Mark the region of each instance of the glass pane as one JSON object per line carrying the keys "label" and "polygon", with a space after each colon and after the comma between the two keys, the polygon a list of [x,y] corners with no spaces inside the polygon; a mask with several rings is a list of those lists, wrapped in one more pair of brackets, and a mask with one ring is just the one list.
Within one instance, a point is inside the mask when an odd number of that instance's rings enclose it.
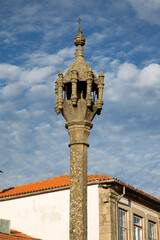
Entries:
{"label": "glass pane", "polygon": [[150,222],[149,223],[149,238],[150,240],[154,239],[154,223]]}
{"label": "glass pane", "polygon": [[136,227],[134,227],[134,240],[138,239],[136,237]]}
{"label": "glass pane", "polygon": [[134,224],[135,224],[139,226],[141,226],[141,218],[137,216],[134,216]]}
{"label": "glass pane", "polygon": [[138,217],[134,216],[134,223],[137,224],[137,218]]}
{"label": "glass pane", "polygon": [[141,240],[142,238],[142,231],[139,227],[138,229],[138,240]]}
{"label": "glass pane", "polygon": [[123,235],[123,230],[124,229],[120,228],[120,240],[124,240]]}
{"label": "glass pane", "polygon": [[142,219],[140,217],[136,216],[134,216],[134,240],[142,240]]}
{"label": "glass pane", "polygon": [[127,237],[126,222],[126,211],[125,211],[121,209],[119,209],[119,239],[122,240],[126,240],[127,238],[125,237]]}
{"label": "glass pane", "polygon": [[120,226],[125,227],[125,219],[126,215],[125,217],[125,211],[124,211],[120,209],[119,212],[119,224]]}
{"label": "glass pane", "polygon": [[122,221],[123,223],[122,216],[122,211],[120,209],[119,214],[119,223],[121,227],[122,225]]}

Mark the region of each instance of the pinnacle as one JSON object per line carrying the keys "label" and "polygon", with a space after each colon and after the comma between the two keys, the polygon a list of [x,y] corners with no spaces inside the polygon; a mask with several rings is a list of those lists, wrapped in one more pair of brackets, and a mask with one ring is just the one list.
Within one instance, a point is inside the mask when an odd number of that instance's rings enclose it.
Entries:
{"label": "pinnacle", "polygon": [[104,74],[102,70],[99,75],[100,77],[104,77]]}
{"label": "pinnacle", "polygon": [[61,70],[58,75],[59,76],[63,76],[63,72]]}

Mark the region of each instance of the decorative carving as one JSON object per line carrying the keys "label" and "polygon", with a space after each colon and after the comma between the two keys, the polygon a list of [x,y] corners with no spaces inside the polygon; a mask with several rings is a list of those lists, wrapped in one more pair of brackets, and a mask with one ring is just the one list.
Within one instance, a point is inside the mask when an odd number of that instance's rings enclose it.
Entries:
{"label": "decorative carving", "polygon": [[58,115],[61,111],[63,107],[62,106],[64,100],[63,99],[63,74],[61,70],[58,75],[59,77],[56,81],[55,91],[56,95],[56,99],[55,110]]}
{"label": "decorative carving", "polygon": [[80,46],[78,45],[83,46],[85,45],[85,38],[82,34],[82,30],[81,27],[79,27],[78,34],[75,38],[74,41],[75,46]]}
{"label": "decorative carving", "polygon": [[77,102],[77,79],[78,81],[77,75],[77,71],[76,70],[72,70],[71,74],[72,73],[71,81],[72,83],[72,93],[71,98],[73,106],[76,106]]}
{"label": "decorative carving", "polygon": [[101,71],[99,75],[98,84],[98,96],[96,104],[97,104],[98,109],[102,109],[103,101],[103,95],[104,81],[104,75],[102,71]]}
{"label": "decorative carving", "polygon": [[55,88],[56,98],[55,110],[57,115],[60,114],[60,109],[58,107],[59,100],[58,99],[58,85],[56,80],[55,84]]}
{"label": "decorative carving", "polygon": [[92,89],[92,84],[93,78],[92,69],[90,68],[87,73],[88,73],[87,84],[87,94],[86,98],[87,102],[87,106],[91,106],[92,101],[92,97],[91,93]]}

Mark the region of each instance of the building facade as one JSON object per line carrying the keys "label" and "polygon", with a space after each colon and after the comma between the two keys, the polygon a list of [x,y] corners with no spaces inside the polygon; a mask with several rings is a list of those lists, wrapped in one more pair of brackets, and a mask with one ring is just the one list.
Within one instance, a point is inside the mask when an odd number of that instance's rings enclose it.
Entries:
{"label": "building facade", "polygon": [[[135,240],[160,240],[160,200],[141,191],[125,183],[106,175],[88,175],[88,209],[87,213],[88,223],[88,240]],[[0,219],[7,219],[11,221],[11,228],[25,233],[31,236],[45,240],[65,240],[69,239],[69,203],[70,181],[69,175],[64,175],[52,178],[12,188],[8,189],[2,190],[0,194]]]}

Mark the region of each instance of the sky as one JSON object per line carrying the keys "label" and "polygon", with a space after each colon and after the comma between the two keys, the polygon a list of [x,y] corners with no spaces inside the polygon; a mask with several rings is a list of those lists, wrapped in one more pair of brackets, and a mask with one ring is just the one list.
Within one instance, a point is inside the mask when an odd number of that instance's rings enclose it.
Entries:
{"label": "sky", "polygon": [[76,0],[26,0],[0,0],[0,141],[0,168],[4,173],[0,174],[0,189],[7,188],[64,174],[69,174],[70,166],[69,138],[62,115],[57,116],[54,109],[55,99],[54,84],[60,69],[65,73],[75,58],[74,38],[78,31],[78,18],[82,18],[81,25],[86,41],[84,48],[85,55],[84,57],[97,76],[102,70],[105,75],[104,100],[103,108],[100,116],[95,116],[92,129],[88,140],[90,144],[88,151],[88,174],[106,174],[123,181],[160,199],[160,69],[160,0],[154,0]]}

